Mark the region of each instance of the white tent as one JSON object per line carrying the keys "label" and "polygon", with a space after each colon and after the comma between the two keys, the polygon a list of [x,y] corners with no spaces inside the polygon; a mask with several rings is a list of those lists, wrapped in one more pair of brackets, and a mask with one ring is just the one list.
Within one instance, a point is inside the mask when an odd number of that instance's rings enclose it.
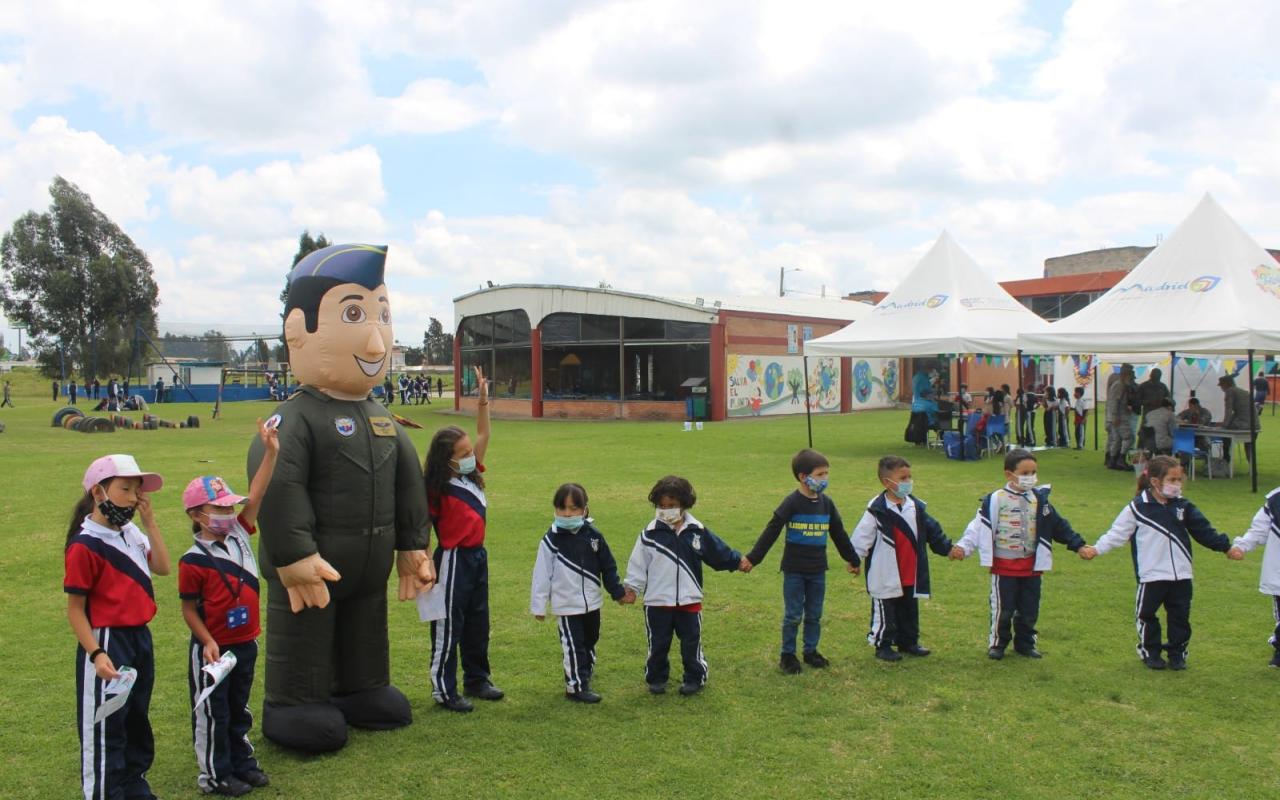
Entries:
{"label": "white tent", "polygon": [[1188,217],[1126,277],[1092,304],[1042,331],[1029,329],[1018,336],[1019,348],[1030,354],[1093,353],[1101,351],[1159,352],[1188,351],[1229,355],[1255,352],[1280,352],[1280,263],[1241,229],[1210,196],[1206,195]]}
{"label": "white tent", "polygon": [[805,342],[804,355],[863,356],[918,356],[944,354],[1015,354],[1018,333],[1047,331],[1049,324],[1019,303],[993,279],[944,231],[930,250],[891,293],[863,319],[830,334]]}

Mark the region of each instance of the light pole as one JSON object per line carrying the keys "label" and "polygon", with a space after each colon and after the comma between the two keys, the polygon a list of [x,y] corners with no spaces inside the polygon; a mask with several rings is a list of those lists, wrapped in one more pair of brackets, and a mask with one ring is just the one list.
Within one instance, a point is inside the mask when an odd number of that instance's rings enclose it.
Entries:
{"label": "light pole", "polygon": [[780,267],[779,272],[779,297],[785,297],[785,274],[788,272],[797,272],[803,270],[800,268],[792,268]]}
{"label": "light pole", "polygon": [[18,334],[18,347],[16,360],[21,361],[22,360],[22,333],[26,326],[13,326]]}

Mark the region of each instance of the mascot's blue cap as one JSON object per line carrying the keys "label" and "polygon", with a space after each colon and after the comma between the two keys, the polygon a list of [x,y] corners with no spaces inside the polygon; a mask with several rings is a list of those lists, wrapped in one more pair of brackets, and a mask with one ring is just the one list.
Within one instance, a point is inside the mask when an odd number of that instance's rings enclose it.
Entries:
{"label": "mascot's blue cap", "polygon": [[355,283],[372,290],[383,284],[387,247],[362,244],[342,244],[331,246],[309,253],[294,267],[289,276],[289,284],[303,277],[318,277],[333,278],[345,283]]}

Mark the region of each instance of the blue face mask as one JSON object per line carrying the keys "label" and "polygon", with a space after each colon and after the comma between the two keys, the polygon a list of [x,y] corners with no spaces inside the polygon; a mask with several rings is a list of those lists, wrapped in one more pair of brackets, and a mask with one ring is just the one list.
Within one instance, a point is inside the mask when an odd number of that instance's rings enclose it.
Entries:
{"label": "blue face mask", "polygon": [[906,499],[911,493],[913,489],[913,482],[909,479],[898,482],[899,483],[892,490],[893,494],[900,499]]}
{"label": "blue face mask", "polygon": [[804,482],[807,488],[808,488],[812,491],[820,494],[826,490],[829,484],[828,479],[817,479],[811,475],[806,477]]}
{"label": "blue face mask", "polygon": [[581,515],[569,516],[565,516],[555,515],[554,522],[555,527],[565,530],[575,532],[581,528],[585,522],[585,516]]}
{"label": "blue face mask", "polygon": [[473,454],[458,460],[458,466],[457,471],[462,475],[467,475],[473,473],[476,469],[476,456]]}

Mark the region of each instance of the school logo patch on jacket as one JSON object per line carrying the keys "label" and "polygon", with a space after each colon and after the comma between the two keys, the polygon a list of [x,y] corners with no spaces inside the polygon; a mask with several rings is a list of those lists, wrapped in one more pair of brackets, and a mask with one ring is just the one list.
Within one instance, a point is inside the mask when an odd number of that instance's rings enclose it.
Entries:
{"label": "school logo patch on jacket", "polygon": [[595,539],[590,540],[590,545],[593,552],[599,552],[599,540]]}
{"label": "school logo patch on jacket", "polygon": [[702,548],[701,534],[695,532],[691,539],[691,546],[695,551],[700,552]]}
{"label": "school logo patch on jacket", "polygon": [[338,433],[345,437],[349,437],[353,435],[355,431],[355,420],[349,417],[339,417],[334,420],[335,427]]}

